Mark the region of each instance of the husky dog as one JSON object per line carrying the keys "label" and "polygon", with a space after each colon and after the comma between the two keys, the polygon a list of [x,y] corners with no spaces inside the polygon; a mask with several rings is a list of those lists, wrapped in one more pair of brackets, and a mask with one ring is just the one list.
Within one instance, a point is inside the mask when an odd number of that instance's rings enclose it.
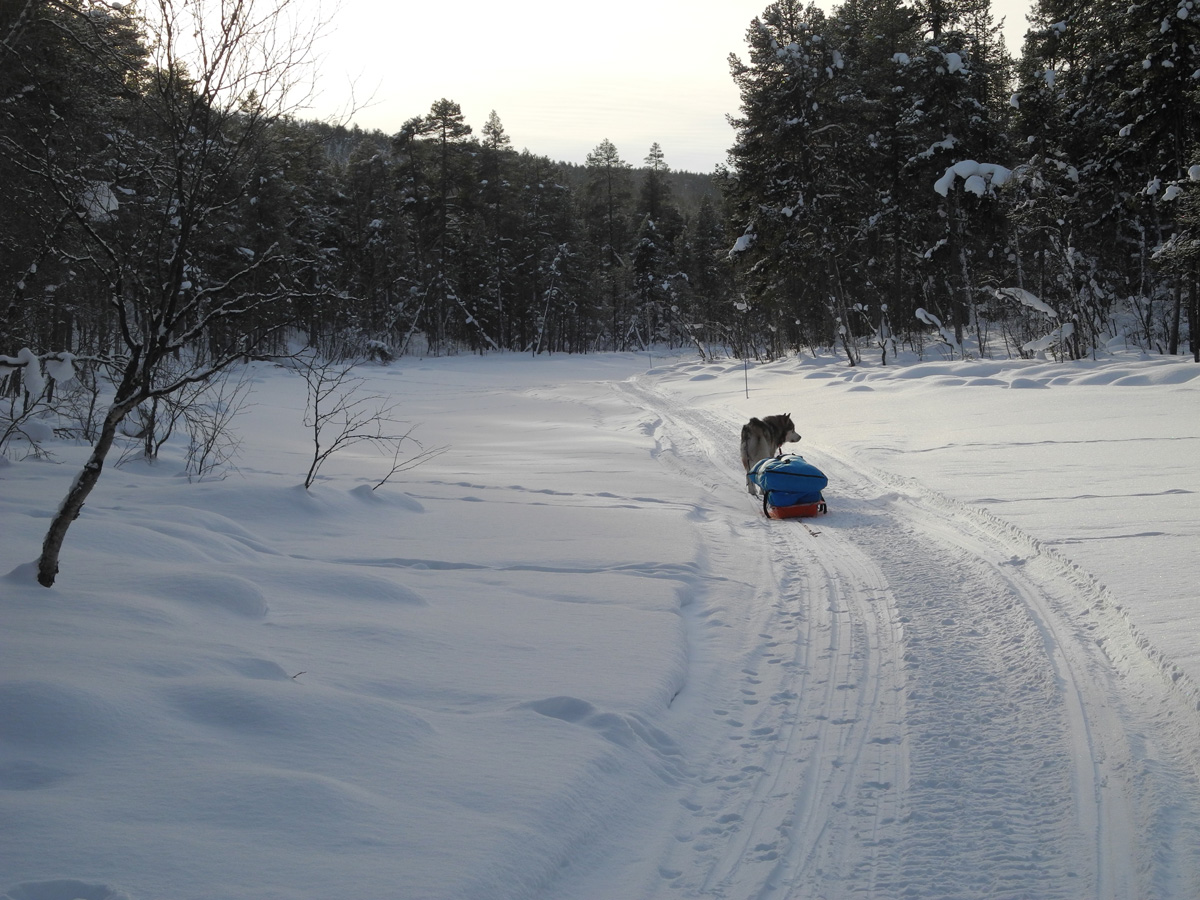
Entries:
{"label": "husky dog", "polygon": [[750,480],[749,471],[752,466],[760,460],[776,456],[780,451],[784,443],[799,441],[802,437],[796,432],[790,414],[765,416],[763,419],[753,418],[741,428],[740,453],[742,463],[747,472],[748,493],[756,494],[755,484]]}

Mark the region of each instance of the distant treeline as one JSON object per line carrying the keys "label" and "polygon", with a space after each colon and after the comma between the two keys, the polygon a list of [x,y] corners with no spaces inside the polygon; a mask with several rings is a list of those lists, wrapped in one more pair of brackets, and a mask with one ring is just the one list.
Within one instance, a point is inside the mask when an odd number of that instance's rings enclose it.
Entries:
{"label": "distant treeline", "polygon": [[770,4],[747,28],[748,56],[730,60],[741,98],[726,166],[706,175],[673,171],[662,147],[620,148],[602,139],[581,167],[514,150],[496,113],[475,132],[453,100],[443,99],[390,134],[305,121],[288,114],[281,89],[302,53],[250,64],[276,19],[254,3],[216,3],[208,54],[199,63],[166,39],[179,31],[137,18],[134,7],[78,0],[0,5],[0,283],[5,293],[0,353],[64,351],[105,364],[112,376],[143,364],[160,333],[171,358],[224,360],[236,353],[279,351],[297,336],[330,357],[473,351],[580,352],[691,344],[700,352],[773,357],[803,347],[838,347],[852,364],[868,351],[886,362],[901,344],[950,352],[1089,354],[1116,337],[1151,351],[1200,355],[1200,199],[1197,127],[1200,24],[1178,2],[1068,4],[1039,0],[1020,59],[1009,56],[985,0],[847,2],[830,13],[790,0]]}

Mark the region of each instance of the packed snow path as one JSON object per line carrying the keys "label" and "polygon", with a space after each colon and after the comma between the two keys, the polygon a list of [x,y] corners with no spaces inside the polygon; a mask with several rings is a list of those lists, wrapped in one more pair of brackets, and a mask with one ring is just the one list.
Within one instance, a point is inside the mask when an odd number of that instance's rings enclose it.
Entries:
{"label": "packed snow path", "polygon": [[[831,516],[803,524],[765,520],[744,490],[732,441],[741,422],[695,411],[636,378],[615,387],[644,410],[644,429],[665,472],[697,483],[710,497],[696,512],[711,589],[689,608],[693,678],[676,699],[673,724],[709,745],[676,736],[687,757],[675,809],[666,809],[659,844],[633,833],[624,872],[604,871],[571,896],[773,898],[906,897],[1177,898],[1200,897],[1200,801],[1196,710],[1138,650],[1118,612],[1106,606],[1104,589],[1072,564],[991,515],[881,472],[866,471],[830,448],[806,442],[799,448],[829,475]],[[736,671],[707,668],[705,657],[742,660]]]}

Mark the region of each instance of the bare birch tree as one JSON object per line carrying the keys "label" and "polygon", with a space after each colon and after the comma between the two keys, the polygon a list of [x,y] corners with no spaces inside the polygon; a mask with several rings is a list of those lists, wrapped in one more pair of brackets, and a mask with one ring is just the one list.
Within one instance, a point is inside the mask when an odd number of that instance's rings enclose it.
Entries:
{"label": "bare birch tree", "polygon": [[[389,482],[395,475],[413,468],[445,452],[449,447],[425,448],[414,435],[414,427],[396,420],[396,406],[380,395],[363,393],[364,379],[352,373],[361,361],[340,362],[324,359],[311,350],[294,356],[291,363],[306,381],[307,391],[304,425],[313,441],[313,455],[304,480],[305,490],[311,489],[323,465],[332,456],[355,446],[366,445],[391,457],[390,468],[373,486],[372,491]],[[409,444],[415,448],[411,455],[405,456]]]}
{"label": "bare birch tree", "polygon": [[51,521],[37,566],[38,582],[53,586],[66,533],[98,481],[123,419],[139,406],[207,381],[251,352],[288,321],[309,261],[244,223],[265,171],[274,128],[303,98],[303,78],[309,73],[317,27],[296,28],[296,0],[153,0],[144,6],[140,23],[149,56],[145,65],[116,73],[126,85],[119,121],[95,141],[87,167],[64,172],[47,165],[44,178],[69,214],[81,251],[76,263],[100,287],[118,336],[117,347],[107,361],[116,388],[91,453]]}

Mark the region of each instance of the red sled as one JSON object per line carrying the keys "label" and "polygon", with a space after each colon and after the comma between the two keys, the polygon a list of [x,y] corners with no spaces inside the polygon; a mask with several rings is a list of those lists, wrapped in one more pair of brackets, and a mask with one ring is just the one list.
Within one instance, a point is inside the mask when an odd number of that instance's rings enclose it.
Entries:
{"label": "red sled", "polygon": [[775,506],[770,504],[764,495],[764,514],[773,519],[784,519],[802,517],[815,517],[828,513],[826,502],[822,499],[811,503],[804,503],[787,506]]}
{"label": "red sled", "polygon": [[748,480],[762,497],[764,515],[770,518],[781,519],[819,516],[828,512],[822,491],[829,482],[825,474],[798,455],[788,454],[761,460],[752,466],[747,475]]}

